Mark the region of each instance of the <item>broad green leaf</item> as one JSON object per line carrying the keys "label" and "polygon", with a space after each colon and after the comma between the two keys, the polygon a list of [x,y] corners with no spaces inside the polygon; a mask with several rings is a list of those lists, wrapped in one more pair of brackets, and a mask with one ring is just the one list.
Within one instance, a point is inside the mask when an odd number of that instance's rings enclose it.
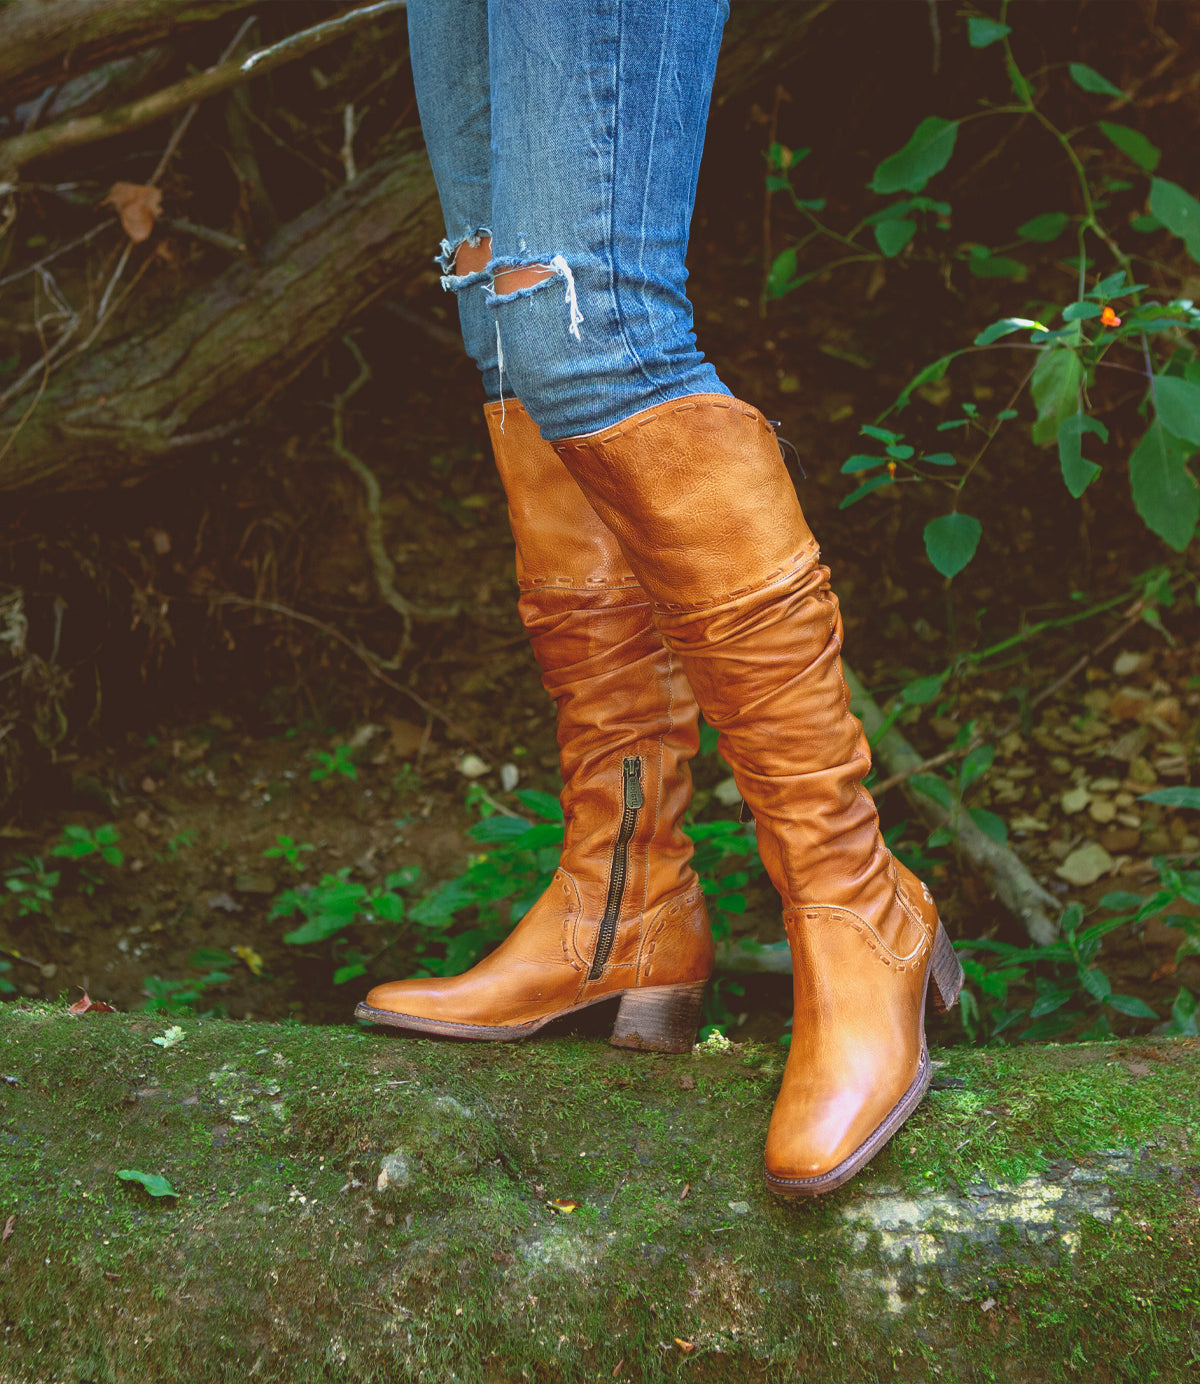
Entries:
{"label": "broad green leaf", "polygon": [[981,49],[1001,40],[1012,32],[1012,27],[986,17],[972,16],[968,20],[968,33],[969,43],[972,48]]}
{"label": "broad green leaf", "polygon": [[952,466],[957,464],[956,459],[952,454],[946,453],[938,453],[922,455],[921,460],[928,464],[940,466]]}
{"label": "broad green leaf", "polygon": [[875,193],[886,195],[901,191],[920,192],[929,179],[945,167],[953,153],[959,123],[932,116],[922,121],[903,148],[879,164],[875,171],[871,187]]}
{"label": "broad green leaf", "polygon": [[1044,243],[1048,243],[1054,240],[1062,233],[1069,221],[1067,213],[1053,212],[1040,215],[1022,224],[1017,230],[1017,235],[1023,239]]}
{"label": "broad green leaf", "polygon": [[1157,414],[1167,432],[1188,443],[1200,448],[1200,385],[1178,377],[1157,374],[1154,378],[1154,402]]}
{"label": "broad green leaf", "polygon": [[137,1170],[123,1169],[117,1171],[116,1176],[123,1180],[137,1183],[144,1187],[149,1194],[155,1197],[178,1197],[179,1193],[175,1191],[167,1179],[161,1176],[149,1174]]}
{"label": "broad green leaf", "polygon": [[1063,319],[1068,322],[1099,317],[1103,310],[1099,304],[1091,301],[1076,301],[1066,306],[1062,312]]}
{"label": "broad green leaf", "polygon": [[964,759],[959,773],[961,787],[963,792],[987,772],[994,762],[996,751],[993,745],[984,745],[972,750]]}
{"label": "broad green leaf", "polygon": [[909,459],[914,455],[915,449],[907,444],[893,444],[886,447],[888,457],[898,461],[905,461]]}
{"label": "broad green leaf", "polygon": [[529,789],[519,789],[515,795],[526,808],[548,821],[561,823],[564,819],[562,806],[557,796],[539,790]]}
{"label": "broad green leaf", "polygon": [[840,469],[841,474],[853,474],[863,471],[883,466],[887,463],[885,458],[863,454],[856,454],[848,459]]}
{"label": "broad green leaf", "polygon": [[893,483],[893,478],[889,475],[885,474],[870,478],[839,503],[839,509],[844,509],[857,502],[876,489]]}
{"label": "broad green leaf", "polygon": [[355,979],[367,974],[366,966],[361,962],[353,962],[336,969],[333,976],[333,985],[340,985],[350,980]]}
{"label": "broad green leaf", "polygon": [[282,940],[291,945],[307,945],[326,940],[335,935],[353,921],[353,917],[335,913],[325,913],[309,919],[298,928],[285,934]]}
{"label": "broad green leaf", "polygon": [[874,234],[878,245],[882,253],[889,258],[897,256],[911,240],[916,230],[916,222],[906,219],[887,219],[875,225]]}
{"label": "broad green leaf", "polygon": [[1037,1021],[1019,1035],[1022,1041],[1044,1042],[1052,1039],[1071,1028],[1082,1016],[1077,1012],[1073,1010],[1064,1013],[1057,1013]]}
{"label": "broad green leaf", "polygon": [[872,424],[864,424],[860,429],[860,433],[889,445],[897,443],[903,435],[884,429]]}
{"label": "broad green leaf", "polygon": [[1166,806],[1188,808],[1200,811],[1200,788],[1180,785],[1157,790],[1140,796],[1142,800]]}
{"label": "broad green leaf", "polygon": [[1033,427],[1033,441],[1039,445],[1047,445],[1056,440],[1061,422],[1077,412],[1079,392],[1083,382],[1083,366],[1074,352],[1069,349],[1049,348],[1041,355],[1033,374],[1031,387],[1038,418]]}
{"label": "broad green leaf", "polygon": [[1195,261],[1200,262],[1200,202],[1176,184],[1164,179],[1153,178],[1149,200],[1149,209],[1171,232],[1184,240],[1188,252]]}
{"label": "broad green leaf", "polygon": [[1126,126],[1101,121],[1097,123],[1101,130],[1112,143],[1148,173],[1153,173],[1161,157],[1161,151],[1138,131]]}
{"label": "broad green leaf", "polygon": [[1110,994],[1106,1001],[1108,1006],[1129,1017],[1155,1019],[1159,1018],[1157,1013],[1138,997],[1120,994]]}
{"label": "broad green leaf", "polygon": [[1200,491],[1186,464],[1193,448],[1166,431],[1160,419],[1156,419],[1138,444],[1130,458],[1130,478],[1135,507],[1149,528],[1177,551],[1182,552],[1192,539],[1200,513]]}
{"label": "broad green leaf", "polygon": [[946,680],[946,674],[915,679],[905,686],[899,694],[901,701],[908,706],[928,705],[938,696]]}
{"label": "broad green leaf", "polygon": [[1101,468],[1096,464],[1084,458],[1082,454],[1082,442],[1085,434],[1097,434],[1103,443],[1108,441],[1108,430],[1104,424],[1087,416],[1080,411],[1062,420],[1058,433],[1058,451],[1063,479],[1072,497],[1078,499],[1087,487],[1101,473]]}
{"label": "broad green leaf", "polygon": [[970,817],[980,831],[990,839],[999,844],[1006,844],[1008,836],[1008,830],[1005,821],[996,814],[982,808],[972,808],[968,811]]}
{"label": "broad green leaf", "polygon": [[1089,93],[1120,98],[1125,98],[1125,93],[1091,67],[1081,63],[1070,63],[1069,68],[1070,75],[1077,85]]}
{"label": "broad green leaf", "polygon": [[907,406],[913,393],[924,385],[938,381],[944,377],[949,365],[961,352],[955,352],[940,358],[922,369],[905,387],[892,406],[897,411]]}
{"label": "broad green leaf", "polygon": [[1052,987],[1042,992],[1030,1010],[1030,1017],[1037,1019],[1060,1008],[1072,998],[1075,990],[1058,987]]}
{"label": "broad green leaf", "polygon": [[[1116,912],[1139,908],[1144,901],[1144,896],[1127,891],[1114,891],[1102,897],[1099,902],[1102,908]],[[1199,795],[1200,790],[1195,790]],[[1200,804],[1200,796],[1197,803]]]}
{"label": "broad green leaf", "polygon": [[783,296],[789,285],[796,277],[797,261],[797,253],[795,247],[788,247],[777,256],[770,267],[766,284],[766,295],[769,299]]}
{"label": "broad green leaf", "polygon": [[497,814],[478,823],[469,829],[468,835],[474,840],[486,843],[495,843],[513,840],[526,834],[532,829],[530,823],[523,818],[505,816]]}
{"label": "broad green leaf", "polygon": [[1111,982],[1108,977],[1103,971],[1096,969],[1080,969],[1079,974],[1079,979],[1083,987],[1092,998],[1101,1001],[1107,1000],[1112,993]]}
{"label": "broad green leaf", "polygon": [[972,274],[979,277],[1023,279],[1027,274],[1027,267],[1020,262],[1009,257],[988,254],[983,256],[971,256],[968,260],[968,266]]}
{"label": "broad green leaf", "polygon": [[992,324],[975,338],[973,344],[977,346],[984,346],[992,344],[996,340],[1017,330],[1047,330],[1042,324],[1033,319],[1011,318],[1005,318]]}
{"label": "broad green leaf", "polygon": [[931,799],[945,810],[950,811],[953,806],[953,796],[949,787],[943,780],[932,774],[919,774],[911,776],[909,783],[914,790]]}
{"label": "broad green leaf", "polygon": [[1148,214],[1133,217],[1129,223],[1132,230],[1141,234],[1149,234],[1164,228],[1164,223],[1156,216]]}
{"label": "broad green leaf", "polygon": [[944,577],[951,578],[964,568],[975,555],[982,532],[982,526],[976,518],[960,513],[951,513],[930,521],[924,528],[925,548],[931,562]]}

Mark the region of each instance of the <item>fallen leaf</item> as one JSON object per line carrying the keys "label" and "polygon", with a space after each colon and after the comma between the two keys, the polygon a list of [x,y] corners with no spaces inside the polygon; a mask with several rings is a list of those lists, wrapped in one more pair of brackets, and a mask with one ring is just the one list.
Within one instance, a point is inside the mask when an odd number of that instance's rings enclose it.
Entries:
{"label": "fallen leaf", "polygon": [[748,1215],[750,1210],[748,1203],[744,1201],[732,1201],[727,1204],[731,1212],[736,1215]]}
{"label": "fallen leaf", "polygon": [[151,234],[161,210],[162,198],[161,190],[152,186],[119,181],[113,184],[100,205],[108,204],[114,207],[130,240],[136,243],[144,242]]}
{"label": "fallen leaf", "polygon": [[154,1037],[151,1041],[165,1050],[171,1048],[184,1040],[185,1033],[181,1026],[175,1025],[169,1028],[162,1036]]}
{"label": "fallen leaf", "polygon": [[85,989],[81,999],[69,1006],[68,1013],[78,1015],[90,1012],[101,1013],[109,1013],[116,1012],[114,1008],[106,1003],[92,1000]]}
{"label": "fallen leaf", "polygon": [[1062,794],[1060,801],[1063,811],[1070,816],[1081,811],[1088,806],[1091,796],[1087,786],[1078,786]]}
{"label": "fallen leaf", "polygon": [[980,1311],[987,1312],[993,1309],[996,1305],[996,1300],[990,1296],[980,1306]]}
{"label": "fallen leaf", "polygon": [[693,1341],[685,1340],[677,1337],[673,1339],[675,1343],[684,1354],[690,1354],[695,1348],[695,1344]]}
{"label": "fallen leaf", "polygon": [[625,1363],[625,1358],[622,1357],[612,1371],[610,1377],[615,1379],[619,1376]]}
{"label": "fallen leaf", "polygon": [[689,1073],[679,1075],[678,1082],[680,1089],[687,1090],[691,1090],[695,1088],[695,1077]]}
{"label": "fallen leaf", "polygon": [[175,1191],[164,1177],[145,1173],[137,1170],[125,1169],[117,1171],[116,1175],[123,1180],[139,1183],[151,1195],[155,1197],[178,1197],[179,1193]]}
{"label": "fallen leaf", "polygon": [[575,1210],[580,1208],[582,1204],[573,1200],[558,1198],[547,1201],[548,1206],[557,1212],[564,1214],[570,1214]]}
{"label": "fallen leaf", "polygon": [[1115,861],[1104,848],[1095,842],[1090,842],[1069,853],[1067,857],[1055,872],[1058,877],[1078,886],[1090,885],[1114,868]]}
{"label": "fallen leaf", "polygon": [[235,954],[243,961],[254,976],[261,976],[263,969],[263,957],[253,948],[247,945],[239,945],[234,948]]}
{"label": "fallen leaf", "polygon": [[680,1194],[679,1200],[682,1201],[688,1196],[690,1189],[690,1183],[685,1183]]}
{"label": "fallen leaf", "polygon": [[0,1245],[8,1240],[14,1232],[16,1221],[16,1215],[12,1214],[7,1219],[2,1234],[0,1234]]}

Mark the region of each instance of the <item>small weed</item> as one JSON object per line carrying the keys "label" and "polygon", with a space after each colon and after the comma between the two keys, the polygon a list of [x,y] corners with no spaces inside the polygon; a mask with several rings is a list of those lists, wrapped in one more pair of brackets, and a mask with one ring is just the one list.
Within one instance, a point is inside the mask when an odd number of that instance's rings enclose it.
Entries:
{"label": "small weed", "polygon": [[191,847],[196,843],[197,833],[191,829],[182,831],[167,841],[166,848],[169,855],[173,857],[183,850]]}
{"label": "small weed", "polygon": [[119,833],[115,825],[107,824],[93,830],[79,825],[68,825],[64,827],[60,839],[51,849],[50,855],[74,861],[78,861],[98,857],[111,866],[118,867],[123,864],[124,856],[118,845]]}
{"label": "small weed", "polygon": [[6,996],[16,994],[16,986],[7,978],[7,974],[12,971],[12,965],[9,961],[0,960],[0,996]]}
{"label": "small weed", "polygon": [[271,859],[276,858],[285,860],[288,865],[298,873],[303,873],[304,865],[300,859],[301,853],[312,853],[316,847],[310,843],[297,843],[290,837],[286,835],[277,835],[277,845],[267,849],[262,852],[263,857]]}
{"label": "small weed", "polygon": [[40,857],[22,857],[16,866],[5,872],[5,888],[16,908],[18,917],[48,914],[54,901],[54,891],[60,883],[60,872],[46,870]]}
{"label": "small weed", "polygon": [[340,744],[335,746],[332,752],[318,751],[310,751],[310,756],[315,762],[309,773],[310,781],[321,782],[335,775],[357,781],[358,771],[352,759],[352,747],[348,744]]}
{"label": "small weed", "polygon": [[146,1012],[178,1017],[219,1017],[223,1012],[223,1006],[216,1005],[199,1012],[198,1007],[206,991],[224,984],[230,980],[230,972],[237,963],[234,957],[219,949],[201,947],[189,957],[189,967],[202,973],[192,978],[165,980],[158,977],[146,977],[143,983],[143,993],[148,997],[143,1008]]}

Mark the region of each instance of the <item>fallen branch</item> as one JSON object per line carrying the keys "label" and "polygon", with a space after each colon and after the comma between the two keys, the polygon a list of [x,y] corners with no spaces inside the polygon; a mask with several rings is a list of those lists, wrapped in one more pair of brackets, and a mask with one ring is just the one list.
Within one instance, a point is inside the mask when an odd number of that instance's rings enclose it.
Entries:
{"label": "fallen branch", "polygon": [[[953,817],[932,800],[916,792],[907,781],[902,785],[913,808],[934,827],[949,826],[959,852],[989,879],[999,900],[1011,911],[1036,945],[1048,945],[1058,939],[1058,929],[1052,917],[1060,910],[1059,902],[1038,883],[1010,847],[987,837],[964,811]],[[874,744],[875,759],[894,776],[919,768],[924,760],[894,724]],[[885,722],[885,714],[850,668],[843,665],[853,711],[861,720],[870,739]]]}
{"label": "fallen branch", "polygon": [[305,55],[383,15],[403,8],[404,0],[377,0],[373,3],[311,27],[238,61],[224,62],[110,112],[61,122],[17,136],[0,145],[0,193],[16,178],[21,168],[34,160],[61,153],[143,127],[184,108]]}

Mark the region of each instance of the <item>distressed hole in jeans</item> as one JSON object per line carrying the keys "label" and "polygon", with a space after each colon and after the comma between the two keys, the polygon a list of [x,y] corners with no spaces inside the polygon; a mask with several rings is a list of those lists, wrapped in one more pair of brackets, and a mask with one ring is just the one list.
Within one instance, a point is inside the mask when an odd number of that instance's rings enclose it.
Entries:
{"label": "distressed hole in jeans", "polygon": [[568,326],[571,335],[580,340],[579,326],[585,320],[578,306],[574,276],[564,256],[557,252],[548,262],[534,259],[496,258],[488,265],[493,277],[489,294],[491,303],[514,301],[542,290],[553,279],[561,279],[565,284],[564,303],[568,310]]}
{"label": "distressed hole in jeans", "polygon": [[435,261],[442,270],[441,284],[445,291],[458,291],[473,284],[485,281],[491,256],[491,233],[489,228],[481,227],[464,232],[455,241],[448,238],[442,240]]}

